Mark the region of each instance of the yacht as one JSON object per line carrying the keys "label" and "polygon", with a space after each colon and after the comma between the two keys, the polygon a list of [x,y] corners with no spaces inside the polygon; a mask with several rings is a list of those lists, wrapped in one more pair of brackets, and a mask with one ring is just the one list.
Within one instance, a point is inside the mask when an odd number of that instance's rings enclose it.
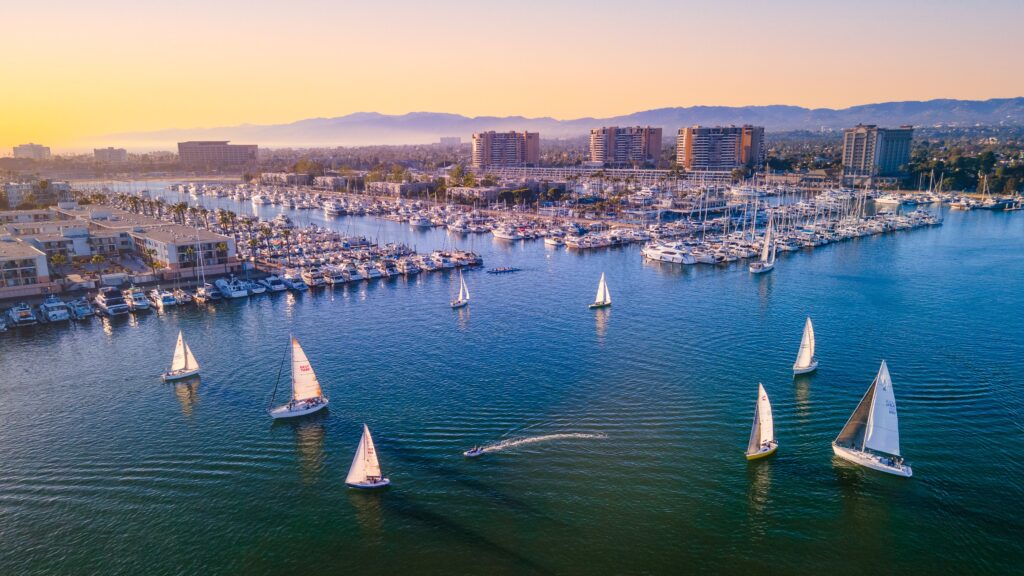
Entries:
{"label": "yacht", "polygon": [[653,242],[644,246],[641,252],[643,258],[650,260],[690,265],[698,263],[696,259],[685,245],[681,244],[665,244]]}
{"label": "yacht", "polygon": [[172,360],[171,366],[169,371],[162,374],[161,379],[166,382],[188,378],[194,376],[199,373],[200,367],[187,343],[184,340],[182,332],[180,330]]}
{"label": "yacht", "polygon": [[228,279],[224,279],[222,278],[215,281],[215,285],[222,295],[226,298],[243,298],[249,296],[249,293],[246,287],[240,280],[233,276]]}
{"label": "yacht", "polygon": [[172,293],[174,297],[178,304],[185,304],[193,302],[193,295],[189,291],[182,288],[176,288]]}
{"label": "yacht", "polygon": [[373,440],[368,427],[364,424],[361,438],[345,481],[346,485],[352,488],[363,489],[373,489],[387,487],[390,483],[390,479],[383,474]]}
{"label": "yacht", "polygon": [[412,258],[405,257],[400,259],[397,264],[397,267],[400,272],[405,275],[413,275],[417,274],[421,271]]}
{"label": "yacht", "polygon": [[518,229],[509,225],[502,224],[492,229],[492,233],[495,238],[509,240],[519,240],[523,238]]}
{"label": "yacht", "polygon": [[347,262],[342,265],[342,269],[350,281],[355,282],[360,281],[366,278],[355,265],[351,262]]}
{"label": "yacht", "polygon": [[334,266],[328,266],[324,268],[323,277],[327,284],[332,285],[339,285],[343,284],[348,280],[342,268]]}
{"label": "yacht", "polygon": [[268,410],[269,415],[275,419],[301,416],[322,410],[328,406],[328,398],[324,395],[316,375],[306,355],[296,339],[292,336],[290,345],[291,357],[291,394],[287,403]]}
{"label": "yacht", "polygon": [[150,310],[150,304],[146,296],[144,291],[140,288],[133,285],[122,292],[124,299],[130,310],[135,311]]}
{"label": "yacht", "polygon": [[262,284],[256,281],[248,280],[243,280],[242,284],[250,295],[255,295],[264,294],[268,289]]}
{"label": "yacht", "polygon": [[127,314],[130,310],[127,304],[119,291],[112,287],[102,287],[94,301],[99,311],[108,316],[115,316]]}
{"label": "yacht", "polygon": [[375,279],[383,277],[381,273],[372,262],[364,262],[356,266],[358,270],[363,277],[369,279]]}
{"label": "yacht", "polygon": [[433,223],[430,219],[425,216],[421,215],[416,215],[410,218],[409,222],[411,226],[419,228],[428,228],[433,227]]}
{"label": "yacht", "polygon": [[286,273],[282,279],[283,282],[288,289],[298,292],[303,292],[309,289],[308,285],[302,280],[301,275],[290,273]]}
{"label": "yacht", "polygon": [[223,297],[218,288],[209,283],[205,283],[196,289],[195,298],[198,302],[203,303],[219,300]]}
{"label": "yacht", "polygon": [[748,461],[766,457],[776,452],[778,445],[774,432],[773,420],[770,402],[762,384],[758,385],[758,395],[751,432],[745,454]]}
{"label": "yacht", "polygon": [[162,290],[158,287],[153,289],[148,293],[148,297],[153,306],[161,310],[177,305],[178,301],[170,291]]}
{"label": "yacht", "polygon": [[345,210],[343,206],[337,201],[329,200],[323,204],[324,211],[326,216],[331,217],[335,217],[340,216],[345,214]]}
{"label": "yacht", "polygon": [[40,320],[47,322],[56,322],[69,321],[71,317],[69,309],[67,305],[55,295],[51,294],[39,305]]}
{"label": "yacht", "polygon": [[443,252],[435,251],[430,255],[430,259],[434,262],[441,268],[450,269],[455,267],[454,261],[450,258],[448,254]]}
{"label": "yacht", "polygon": [[565,241],[563,237],[559,235],[551,235],[544,238],[544,244],[548,246],[561,247],[566,245]]}
{"label": "yacht", "polygon": [[38,323],[38,319],[30,307],[25,303],[18,303],[9,309],[7,313],[8,319],[8,324],[13,327],[20,327],[34,325]]}
{"label": "yacht", "polygon": [[301,280],[306,284],[308,288],[315,288],[325,286],[325,281],[323,273],[319,267],[304,268],[300,274]]}
{"label": "yacht", "polygon": [[287,290],[287,287],[281,278],[275,275],[272,275],[268,277],[257,281],[268,290],[272,292],[279,292]]}
{"label": "yacht", "polygon": [[271,202],[264,196],[258,193],[252,195],[251,202],[255,205],[267,205]]}
{"label": "yacht", "polygon": [[82,297],[71,301],[68,304],[70,315],[76,320],[81,320],[92,316],[96,313],[86,298]]}
{"label": "yacht", "polygon": [[875,379],[837,437],[832,444],[834,454],[841,459],[878,471],[904,477],[912,477],[912,468],[904,463],[900,450],[900,439],[896,403],[891,379],[885,361],[883,360]]}

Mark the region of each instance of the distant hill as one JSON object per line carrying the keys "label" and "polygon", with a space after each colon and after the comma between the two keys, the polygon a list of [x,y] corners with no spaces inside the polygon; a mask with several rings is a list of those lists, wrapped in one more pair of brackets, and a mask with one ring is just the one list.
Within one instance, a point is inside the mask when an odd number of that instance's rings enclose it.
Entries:
{"label": "distant hill", "polygon": [[752,124],[765,126],[768,131],[835,129],[865,123],[892,126],[907,124],[926,126],[940,124],[964,126],[978,124],[1024,125],[1024,97],[975,101],[945,99],[870,104],[841,109],[813,109],[782,105],[730,107],[722,106],[699,106],[656,109],[608,118],[586,118],[559,120],[553,118],[497,117],[469,117],[447,113],[417,112],[400,115],[387,115],[371,112],[361,112],[333,118],[313,118],[286,124],[268,125],[243,125],[228,127],[166,130],[150,132],[117,134],[102,137],[99,142],[136,148],[171,147],[178,141],[193,139],[226,139],[238,143],[255,143],[266,147],[395,144],[416,144],[436,142],[441,136],[461,136],[465,142],[473,132],[485,130],[527,130],[540,132],[543,138],[564,138],[585,135],[591,128],[607,125],[650,125],[663,127],[666,139],[681,127],[696,124],[712,125]]}

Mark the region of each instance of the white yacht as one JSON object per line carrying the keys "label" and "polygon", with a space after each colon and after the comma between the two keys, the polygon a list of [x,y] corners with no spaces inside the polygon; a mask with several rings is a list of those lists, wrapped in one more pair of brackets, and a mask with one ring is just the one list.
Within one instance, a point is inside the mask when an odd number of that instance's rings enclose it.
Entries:
{"label": "white yacht", "polygon": [[8,320],[8,324],[12,327],[21,327],[34,325],[39,322],[31,307],[24,303],[18,303],[11,307],[7,312]]}
{"label": "white yacht", "polygon": [[682,244],[665,244],[658,242],[651,242],[644,246],[641,251],[642,257],[649,260],[689,265],[696,264],[697,260],[686,246]]}
{"label": "white yacht", "polygon": [[136,286],[132,286],[122,292],[124,299],[131,311],[138,311],[149,310],[151,307],[149,301],[146,296],[144,291],[140,288]]}
{"label": "white yacht", "polygon": [[492,229],[492,233],[495,238],[509,240],[518,240],[523,238],[518,229],[510,225],[502,224]]}
{"label": "white yacht", "polygon": [[421,215],[415,215],[410,218],[409,222],[412,227],[423,228],[429,228],[434,226],[433,222],[425,216]]}
{"label": "white yacht", "polygon": [[775,437],[771,405],[763,385],[759,382],[758,389],[758,398],[755,407],[754,418],[747,449],[745,454],[748,461],[766,457],[776,452],[778,443]]}
{"label": "white yacht", "polygon": [[244,298],[249,296],[249,292],[246,286],[240,280],[233,276],[228,279],[217,279],[214,284],[224,298]]}
{"label": "white yacht", "polygon": [[334,266],[328,266],[324,268],[323,277],[327,284],[332,285],[340,285],[347,282],[347,278],[342,268]]}
{"label": "white yacht", "polygon": [[321,387],[313,369],[306,355],[296,339],[292,336],[290,345],[291,357],[291,393],[289,402],[268,410],[269,415],[275,419],[301,416],[313,413],[327,407],[328,399],[323,393]]}
{"label": "white yacht", "polygon": [[130,309],[119,291],[112,287],[102,287],[99,291],[94,301],[100,312],[108,316],[116,316],[129,313]]}
{"label": "white yacht", "polygon": [[310,268],[304,268],[300,274],[301,280],[310,288],[315,288],[324,286],[325,284],[324,274],[320,268],[316,267],[312,267]]}
{"label": "white yacht", "polygon": [[39,310],[41,319],[46,322],[56,322],[69,321],[71,317],[69,307],[55,295],[52,294],[47,296],[45,300],[39,305]]}
{"label": "white yacht", "polygon": [[835,455],[843,459],[871,469],[899,476],[908,477],[912,475],[912,468],[904,462],[900,452],[898,418],[892,382],[884,359],[878,373],[871,385],[832,445]]}
{"label": "white yacht", "polygon": [[153,306],[161,310],[165,310],[170,307],[175,306],[179,303],[171,291],[161,289],[158,287],[153,289],[148,293],[148,297]]}
{"label": "white yacht", "polygon": [[384,487],[390,485],[390,480],[383,475],[376,450],[368,427],[364,424],[361,438],[345,481],[347,486],[360,489],[371,489]]}
{"label": "white yacht", "polygon": [[82,297],[71,301],[67,304],[72,318],[76,320],[81,320],[95,315],[95,312],[93,308],[86,298]]}
{"label": "white yacht", "polygon": [[275,275],[272,275],[258,281],[265,289],[274,292],[279,292],[287,290],[287,287],[281,278]]}

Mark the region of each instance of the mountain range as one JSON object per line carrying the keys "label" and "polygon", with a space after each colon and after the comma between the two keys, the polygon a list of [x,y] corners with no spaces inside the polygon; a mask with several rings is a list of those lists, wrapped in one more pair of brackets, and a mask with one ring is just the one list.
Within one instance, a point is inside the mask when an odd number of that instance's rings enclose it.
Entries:
{"label": "mountain range", "polygon": [[698,106],[661,108],[606,118],[582,118],[561,120],[548,117],[490,116],[469,117],[450,113],[419,112],[397,115],[363,112],[330,118],[312,118],[285,124],[261,125],[247,124],[229,127],[180,129],[114,134],[102,137],[102,143],[135,148],[167,148],[182,140],[230,140],[235,143],[254,143],[266,147],[336,146],[414,144],[437,142],[441,136],[459,136],[466,142],[473,132],[488,130],[526,130],[540,132],[542,138],[569,138],[587,135],[591,128],[605,126],[649,125],[662,127],[664,136],[669,139],[681,126],[747,124],[763,126],[770,132],[801,130],[839,129],[861,123],[894,126],[909,124],[917,126],[950,125],[1024,125],[1024,97],[977,101],[945,99],[868,104],[841,109],[815,108],[781,105],[728,107],[724,106]]}

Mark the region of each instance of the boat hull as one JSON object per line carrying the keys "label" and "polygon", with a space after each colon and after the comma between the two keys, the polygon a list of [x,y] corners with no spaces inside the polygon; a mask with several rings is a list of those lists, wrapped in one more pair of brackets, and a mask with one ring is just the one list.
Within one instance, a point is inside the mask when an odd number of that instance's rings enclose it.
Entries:
{"label": "boat hull", "polygon": [[754,453],[749,453],[745,455],[747,460],[750,461],[761,459],[770,456],[776,452],[778,447],[778,442],[772,444],[769,448],[760,450]]}
{"label": "boat hull", "polygon": [[363,490],[369,490],[382,488],[386,487],[390,485],[390,479],[384,478],[379,481],[375,482],[357,483],[346,483],[347,486],[351,488]]}
{"label": "boat hull", "polygon": [[818,361],[814,358],[811,363],[806,367],[797,367],[795,364],[793,367],[793,371],[794,375],[798,375],[810,373],[816,371],[818,367]]}
{"label": "boat hull", "polygon": [[774,269],[774,263],[768,264],[753,263],[749,267],[749,271],[753,274],[760,274],[769,272]]}
{"label": "boat hull", "polygon": [[192,377],[200,373],[197,367],[196,369],[174,371],[172,372],[167,372],[161,375],[161,379],[165,382],[168,382]]}
{"label": "boat hull", "polygon": [[869,453],[855,450],[840,446],[833,442],[832,447],[835,455],[840,458],[855,464],[877,471],[901,477],[912,477],[912,468],[907,465],[890,465],[883,461],[882,457]]}
{"label": "boat hull", "polygon": [[476,458],[482,456],[485,452],[482,450],[468,450],[463,452],[463,455],[468,458]]}
{"label": "boat hull", "polygon": [[606,308],[611,306],[611,303],[598,303],[596,302],[589,305],[589,309],[597,309]]}
{"label": "boat hull", "polygon": [[298,408],[289,408],[288,405],[283,405],[273,409],[268,412],[271,417],[275,419],[281,419],[299,417],[314,413],[320,411],[328,406],[328,401],[325,397],[321,403],[309,406]]}
{"label": "boat hull", "polygon": [[454,301],[450,304],[452,309],[456,309],[466,307],[469,303],[468,299],[465,301]]}

